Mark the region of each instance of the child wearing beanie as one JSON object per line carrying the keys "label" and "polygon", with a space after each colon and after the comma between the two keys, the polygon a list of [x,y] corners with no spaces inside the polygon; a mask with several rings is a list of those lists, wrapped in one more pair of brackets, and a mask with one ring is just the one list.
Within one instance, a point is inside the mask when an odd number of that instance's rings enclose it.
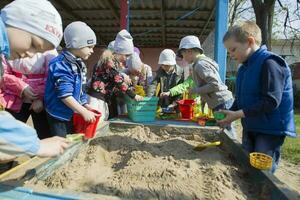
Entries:
{"label": "child wearing beanie", "polygon": [[118,105],[117,98],[125,94],[132,98],[136,100],[140,100],[144,99],[140,96],[135,94],[132,89],[124,80],[124,76],[122,76],[121,71],[121,66],[125,66],[124,63],[128,57],[133,53],[133,40],[129,32],[122,30],[117,34],[114,45],[114,52],[108,50],[104,51],[100,58],[98,62],[95,66],[93,72],[90,86],[87,93],[89,94],[88,101],[91,107],[98,110],[102,113],[101,121],[118,116],[118,111],[117,109]]}
{"label": "child wearing beanie", "polygon": [[125,74],[129,75],[133,85],[134,86],[138,85],[143,87],[144,91],[147,91],[149,86],[151,85],[153,79],[152,70],[150,66],[142,62],[140,58],[138,53],[134,52],[128,59],[126,63],[127,68],[124,70]]}
{"label": "child wearing beanie", "polygon": [[[0,26],[0,55],[0,86],[2,87],[1,81],[4,70],[3,70],[1,58],[4,56],[9,59],[32,56],[37,52],[44,52],[56,48],[59,44],[62,38],[62,21],[60,15],[51,3],[46,0],[16,0],[5,6],[1,11]],[[7,162],[15,158],[24,154],[43,156],[56,156],[62,153],[68,146],[64,138],[58,137],[53,137],[41,140],[37,136],[36,131],[32,128],[21,122],[15,119],[6,111],[0,111],[0,139],[1,143],[0,148],[0,162]]]}
{"label": "child wearing beanie", "polygon": [[64,38],[66,46],[66,49],[62,51],[59,55],[50,62],[45,93],[45,103],[48,121],[52,133],[58,136],[65,137],[67,134],[72,132],[73,125],[71,120],[74,113],[75,112],[79,113],[87,122],[93,122],[95,119],[95,114],[91,111],[87,101],[86,95],[83,89],[83,81],[86,77],[84,72],[86,67],[83,61],[88,59],[93,52],[93,49],[96,43],[96,36],[93,30],[88,25],[83,22],[77,21],[78,22],[73,22],[66,27],[64,33]]}

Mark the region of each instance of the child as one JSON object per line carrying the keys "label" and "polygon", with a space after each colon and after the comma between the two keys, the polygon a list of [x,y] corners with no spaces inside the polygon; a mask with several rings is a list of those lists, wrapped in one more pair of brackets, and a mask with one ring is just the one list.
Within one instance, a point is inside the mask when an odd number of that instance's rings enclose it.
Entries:
{"label": "child", "polygon": [[[209,108],[215,111],[222,109],[229,109],[233,102],[233,98],[232,93],[228,90],[226,85],[222,82],[219,73],[219,67],[217,63],[203,54],[203,50],[200,43],[198,37],[194,36],[187,36],[182,38],[178,50],[178,55],[182,56],[185,61],[192,65],[192,77],[195,85],[194,88],[190,89],[190,94],[197,94],[201,96],[201,105],[203,108],[206,103]],[[230,137],[234,139],[236,138],[235,132],[231,126],[227,127]]]}
{"label": "child", "polygon": [[[169,49],[164,49],[160,54],[158,63],[160,66],[152,83],[147,93],[147,96],[151,96],[155,95],[156,89],[158,84],[160,84],[160,89],[158,95],[160,97],[160,93],[167,92],[173,87],[183,82],[184,80],[184,74],[182,69],[177,65],[176,64],[176,55],[173,50]],[[159,103],[159,104],[162,108],[166,108],[168,107],[173,109],[176,105],[176,101],[180,99],[181,99],[181,95],[176,95],[178,96],[170,97],[164,97],[160,98]]]}
{"label": "child", "polygon": [[114,52],[114,48],[115,40],[112,41],[108,44],[107,49],[111,51],[112,52]]}
{"label": "child", "polygon": [[126,65],[120,63],[125,62],[127,58],[133,53],[133,43],[131,35],[125,30],[121,30],[117,35],[115,40],[114,49],[114,54],[109,50],[104,51],[99,60],[93,71],[91,84],[88,90],[88,100],[91,106],[95,109],[99,110],[102,114],[101,121],[118,116],[117,105],[117,101],[116,97],[122,94],[126,93],[130,97],[136,100],[140,100],[144,99],[140,96],[135,94],[124,80],[124,78],[121,73],[121,68]]}
{"label": "child", "polygon": [[48,120],[51,132],[55,135],[65,137],[67,133],[72,133],[72,117],[75,112],[80,113],[86,122],[93,122],[95,119],[95,114],[89,110],[89,106],[87,103],[86,95],[83,90],[83,80],[85,76],[84,71],[85,65],[82,61],[88,59],[93,52],[93,49],[96,43],[96,36],[92,29],[83,22],[77,21],[78,22],[73,22],[66,27],[64,33],[64,37],[66,48],[62,53],[50,62],[49,67],[48,76],[45,93],[45,102]]}
{"label": "child", "polygon": [[243,65],[239,68],[236,83],[236,97],[233,106],[229,109],[232,111],[223,111],[226,115],[225,119],[218,122],[222,126],[227,125],[240,118],[242,123],[243,128],[242,145],[245,150],[249,152],[260,152],[270,155],[273,159],[273,163],[271,171],[273,174],[278,166],[280,155],[280,149],[284,141],[286,136],[296,137],[293,108],[293,99],[292,82],[290,69],[284,59],[273,53],[268,51],[265,46],[260,47],[261,43],[261,29],[253,22],[248,21],[234,26],[228,30],[223,39],[224,44],[232,58],[236,60]]}
{"label": "child", "polygon": [[117,62],[117,65],[115,65],[116,69],[120,72],[122,72],[126,67],[126,61],[129,56],[133,54],[134,50],[133,39],[129,32],[126,30],[122,30],[116,35],[113,52],[115,59],[114,63],[115,62]]}
{"label": "child", "polygon": [[[1,44],[0,45],[0,60],[4,56],[11,59],[16,59],[22,57],[32,56],[37,52],[44,52],[57,47],[62,39],[62,23],[60,15],[50,2],[45,0],[16,0],[5,6],[1,11],[0,28],[1,32],[0,37]],[[13,159],[17,156],[24,154],[43,156],[55,156],[61,154],[64,150],[68,146],[64,138],[55,137],[39,140],[34,129],[16,120],[7,112],[1,110],[0,115],[0,162],[6,162]],[[1,85],[3,72],[2,61],[0,61],[0,86]]]}
{"label": "child", "polygon": [[48,64],[51,59],[57,56],[56,50],[52,50],[44,53],[37,53],[31,58],[24,58],[18,59],[11,61],[6,61],[3,59],[4,74],[3,79],[2,89],[0,89],[0,102],[6,109],[9,112],[17,119],[25,123],[26,123],[30,115],[32,116],[33,123],[38,135],[40,139],[51,137],[46,115],[43,104],[45,85],[47,77],[48,68]]}
{"label": "child", "polygon": [[126,64],[127,68],[124,72],[130,77],[133,85],[134,86],[138,85],[143,86],[145,91],[147,91],[147,89],[152,82],[153,78],[152,74],[152,70],[150,66],[142,62],[139,56],[135,51],[128,59]]}

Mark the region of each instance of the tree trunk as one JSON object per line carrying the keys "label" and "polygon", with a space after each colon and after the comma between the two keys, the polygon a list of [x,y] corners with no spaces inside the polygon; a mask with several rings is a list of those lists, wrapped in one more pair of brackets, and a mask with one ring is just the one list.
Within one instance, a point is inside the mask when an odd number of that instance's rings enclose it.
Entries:
{"label": "tree trunk", "polygon": [[273,20],[274,10],[275,0],[262,0],[264,1],[258,0],[251,0],[254,11],[255,12],[256,20],[257,25],[259,26],[262,32],[262,44],[264,44],[268,47],[269,51],[271,48],[272,30]]}

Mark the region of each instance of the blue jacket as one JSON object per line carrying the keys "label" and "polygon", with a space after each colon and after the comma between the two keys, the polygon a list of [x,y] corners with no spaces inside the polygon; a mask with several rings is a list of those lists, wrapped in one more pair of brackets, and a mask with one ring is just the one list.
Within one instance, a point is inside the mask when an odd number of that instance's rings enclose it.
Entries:
{"label": "blue jacket", "polygon": [[[0,154],[13,155],[17,156],[25,153],[28,154],[33,155],[37,153],[40,147],[40,142],[37,136],[35,129],[34,129],[19,121],[12,117],[9,113],[4,111],[0,111]],[[10,51],[8,38],[5,26],[1,18],[0,19],[0,57],[3,55],[9,58]],[[2,65],[1,58],[0,60],[0,65]],[[0,75],[0,79],[2,78]]]}
{"label": "blue jacket", "polygon": [[85,66],[82,60],[76,57],[68,51],[64,51],[56,57],[50,61],[49,66],[48,76],[46,84],[45,95],[44,99],[45,103],[46,110],[50,115],[59,120],[66,121],[70,121],[73,114],[73,110],[64,104],[61,99],[72,96],[82,105],[87,104],[87,99],[86,95],[83,91],[82,85],[82,81],[84,76],[83,69]]}
{"label": "blue jacket", "polygon": [[284,60],[280,57],[270,52],[263,46],[251,55],[247,62],[240,67],[238,72],[236,84],[237,91],[236,92],[236,102],[239,109],[246,109],[260,101],[262,97],[260,93],[261,89],[260,79],[262,65],[266,59],[273,59],[277,62],[282,63],[285,68],[285,84],[283,88],[282,94],[282,98],[279,106],[272,111],[268,113],[261,113],[261,115],[254,117],[248,117],[242,118],[242,123],[244,131],[256,132],[281,136],[284,135],[295,137],[296,133],[294,120],[293,103],[293,92],[292,85],[291,72],[288,66]]}

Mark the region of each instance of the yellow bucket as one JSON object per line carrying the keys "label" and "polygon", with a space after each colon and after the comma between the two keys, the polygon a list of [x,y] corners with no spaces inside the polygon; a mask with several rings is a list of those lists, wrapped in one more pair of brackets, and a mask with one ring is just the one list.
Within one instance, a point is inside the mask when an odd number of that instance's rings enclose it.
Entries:
{"label": "yellow bucket", "polygon": [[272,157],[263,153],[256,152],[252,152],[251,154],[250,152],[250,164],[254,167],[261,170],[267,170],[271,169],[272,165]]}

